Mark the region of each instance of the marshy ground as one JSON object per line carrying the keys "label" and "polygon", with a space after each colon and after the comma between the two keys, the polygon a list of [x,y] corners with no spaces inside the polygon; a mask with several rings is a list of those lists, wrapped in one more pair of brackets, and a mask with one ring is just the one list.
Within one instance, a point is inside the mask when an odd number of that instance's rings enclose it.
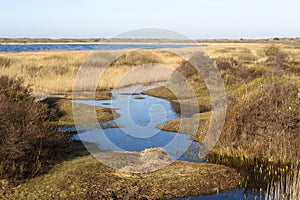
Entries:
{"label": "marshy ground", "polygon": [[[261,159],[273,164],[280,162],[288,165],[299,162],[300,122],[300,103],[299,99],[300,77],[300,45],[298,41],[292,42],[286,42],[273,44],[267,42],[253,43],[225,43],[209,45],[203,48],[215,62],[221,74],[227,94],[227,114],[224,128],[217,144],[214,148],[210,160],[217,163],[235,167],[237,170],[222,165],[191,163],[176,161],[161,170],[145,174],[124,173],[111,169],[100,163],[88,153],[81,143],[75,141],[70,152],[43,174],[7,188],[3,187],[4,198],[13,199],[101,199],[105,198],[130,199],[134,197],[141,198],[157,199],[208,194],[235,188],[242,182],[238,167],[230,158],[249,165],[253,164],[251,160]],[[90,52],[84,51],[68,52],[37,52],[15,53],[0,53],[1,75],[16,76],[23,78],[26,85],[32,85],[34,96],[46,96],[50,94],[64,94],[71,96],[74,81],[81,65]],[[96,95],[96,99],[111,99],[110,92],[105,92],[115,87],[115,83],[127,72],[139,65],[147,63],[162,63],[183,74],[194,90],[197,97],[200,112],[184,118],[172,120],[158,126],[163,130],[176,132],[182,123],[181,132],[189,134],[194,122],[201,122],[193,139],[202,142],[208,129],[212,110],[211,109],[209,93],[202,78],[199,74],[191,73],[191,66],[175,55],[166,51],[154,50],[140,50],[131,54],[125,55],[111,65],[105,72],[104,78],[98,84]],[[128,85],[134,84],[145,83],[144,74],[153,74],[147,78],[146,85],[154,82],[167,81],[165,86],[158,87],[144,92],[146,94],[166,99],[173,103],[175,108],[179,101],[178,97],[166,87],[177,84],[169,80],[172,75],[169,71],[158,73],[154,70],[143,68]],[[71,126],[75,123],[72,118],[72,104],[70,99],[50,98],[43,101],[56,112],[57,118],[51,123],[61,126]],[[99,121],[107,121],[113,119],[116,113],[114,109],[97,107],[96,113]],[[186,105],[190,104],[189,97],[181,97]],[[299,188],[299,184],[292,184],[295,189]],[[81,94],[83,100],[87,95]]]}

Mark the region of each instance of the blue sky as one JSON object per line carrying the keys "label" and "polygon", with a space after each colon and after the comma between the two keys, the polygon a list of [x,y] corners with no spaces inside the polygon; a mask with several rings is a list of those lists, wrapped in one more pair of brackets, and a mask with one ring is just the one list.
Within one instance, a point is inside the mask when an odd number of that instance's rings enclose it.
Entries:
{"label": "blue sky", "polygon": [[109,38],[126,31],[142,28],[160,28],[175,31],[185,35],[190,38],[195,39],[230,38],[261,38],[284,37],[300,37],[300,0],[109,0],[105,1],[101,0],[47,0],[43,1],[39,0],[2,0],[0,7],[0,37],[48,37],[52,38],[71,37],[75,38],[98,37],[102,37]]}

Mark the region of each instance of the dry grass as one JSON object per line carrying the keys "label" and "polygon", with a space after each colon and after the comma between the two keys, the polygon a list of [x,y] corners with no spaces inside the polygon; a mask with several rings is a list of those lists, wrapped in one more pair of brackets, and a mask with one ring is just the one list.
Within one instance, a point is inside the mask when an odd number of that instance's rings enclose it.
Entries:
{"label": "dry grass", "polygon": [[71,91],[73,86],[73,80],[77,73],[80,66],[88,54],[88,52],[76,51],[69,52],[35,52],[13,53],[1,53],[1,57],[11,60],[11,65],[4,67],[0,65],[1,71],[1,75],[7,75],[11,77],[19,77],[24,79],[26,85],[32,85],[33,92],[36,96],[45,93],[58,93],[64,91]]}
{"label": "dry grass", "polygon": [[[90,54],[86,51],[65,51],[53,52],[49,52],[35,52],[13,53],[0,53],[0,61],[1,75],[7,75],[11,77],[20,77],[24,79],[26,85],[32,85],[33,94],[37,96],[45,94],[64,93],[73,91],[74,81],[81,66],[85,66],[88,71],[86,72],[86,76],[83,81],[87,85],[93,75],[100,70],[94,68],[102,64],[101,58],[97,59],[97,53]],[[182,59],[166,51],[150,50],[137,50],[122,56],[109,67],[105,71],[97,86],[97,89],[102,90],[107,90],[115,87],[115,86],[124,75],[132,70],[137,66],[142,64],[159,63],[167,65],[171,68],[177,68],[181,60]],[[139,83],[149,83],[167,80],[171,74],[171,70],[156,65],[155,67],[146,65],[145,67],[139,68],[132,73],[131,76],[126,78],[127,82],[119,85],[121,87],[127,85]],[[89,66],[91,61],[94,66]],[[92,89],[94,88],[86,88],[86,90]]]}
{"label": "dry grass", "polygon": [[268,44],[258,43],[220,43],[216,44],[211,44],[207,46],[203,47],[205,51],[209,54],[211,58],[224,57],[226,57],[234,55],[238,55],[243,52],[246,51],[248,52],[250,49],[250,52],[254,54],[255,56],[259,56],[263,50]]}
{"label": "dry grass", "polygon": [[299,90],[294,84],[287,80],[275,79],[270,79],[264,82],[261,82],[259,86],[251,89],[252,85],[241,95],[237,98],[232,100],[228,106],[228,110],[225,125],[217,146],[215,150],[222,154],[233,155],[242,155],[248,157],[258,157],[267,159],[274,162],[291,162],[295,159],[299,159],[299,154],[300,150],[298,144],[300,140],[299,134],[300,130],[299,122],[300,110],[300,103],[298,95]]}
{"label": "dry grass", "polygon": [[[97,57],[97,53],[92,55],[87,51],[51,51],[47,52],[34,52],[12,53],[0,53],[0,61],[1,75],[7,75],[11,77],[22,77],[27,85],[32,85],[33,93],[38,96],[43,94],[64,93],[73,91],[74,81],[81,65],[86,62],[91,60],[96,64],[102,61],[93,60],[93,55]],[[171,69],[177,68],[183,60],[179,57],[166,51],[152,50],[138,50],[122,56],[106,70],[97,86],[98,90],[105,90],[114,88],[116,84],[127,72],[131,71],[138,65],[150,63],[160,63],[166,65],[171,66]],[[225,57],[233,57],[245,63],[250,62],[255,66],[257,61],[263,61],[267,59],[263,54],[264,49],[270,44],[256,43],[240,43],[236,44],[228,43],[220,43],[218,44],[211,44],[203,48],[212,58]],[[141,83],[150,83],[160,81],[164,81],[170,79],[171,71],[161,67],[145,66],[133,72],[119,85],[120,87],[132,84]],[[300,49],[296,46],[284,44],[284,45],[276,44],[290,55],[289,62],[299,65],[299,61]],[[83,81],[87,84],[91,77],[98,71],[90,67]],[[299,67],[297,67],[291,70],[299,71]]]}
{"label": "dry grass", "polygon": [[262,56],[264,48],[273,45],[281,47],[284,51],[288,51],[293,54],[294,53],[295,53],[299,55],[300,48],[299,50],[300,43],[283,44],[257,43],[212,43],[207,46],[202,47],[210,56],[210,57],[214,58],[226,56],[238,55],[238,54],[246,51],[247,52],[251,51],[250,52],[254,54],[254,56]]}

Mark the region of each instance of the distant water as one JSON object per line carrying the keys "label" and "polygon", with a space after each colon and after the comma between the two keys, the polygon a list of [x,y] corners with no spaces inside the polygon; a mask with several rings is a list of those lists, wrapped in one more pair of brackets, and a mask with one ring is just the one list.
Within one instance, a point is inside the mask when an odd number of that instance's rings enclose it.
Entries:
{"label": "distant water", "polygon": [[173,48],[180,48],[198,46],[205,46],[207,45],[199,44],[4,44],[0,44],[0,52],[17,52],[38,51],[51,51],[56,50],[60,51],[67,50],[111,50],[125,49],[133,48],[152,49]]}

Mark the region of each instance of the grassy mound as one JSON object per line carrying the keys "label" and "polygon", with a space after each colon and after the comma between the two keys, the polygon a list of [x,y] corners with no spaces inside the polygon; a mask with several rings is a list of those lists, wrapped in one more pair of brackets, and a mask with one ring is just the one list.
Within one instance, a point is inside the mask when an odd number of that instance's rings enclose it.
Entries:
{"label": "grassy mound", "polygon": [[[25,183],[13,188],[6,192],[6,195],[0,197],[8,199],[109,199],[113,198],[120,199],[144,198],[149,199],[162,199],[215,193],[220,191],[232,189],[238,186],[241,179],[238,173],[234,170],[224,166],[209,164],[189,163],[176,161],[160,170],[149,173],[137,174],[126,173],[114,170],[105,166],[89,155],[87,156],[80,156],[55,165],[49,173],[32,179]],[[83,153],[79,146],[79,155]]]}
{"label": "grassy mound", "polygon": [[232,154],[245,155],[248,157],[260,157],[269,159],[271,161],[279,161],[290,162],[299,157],[300,147],[299,149],[300,135],[300,109],[299,90],[297,86],[289,81],[280,79],[274,80],[270,79],[261,83],[258,87],[252,88],[252,83],[246,92],[231,101],[228,107],[228,111],[224,130],[219,141],[220,142],[217,148],[219,152]]}

